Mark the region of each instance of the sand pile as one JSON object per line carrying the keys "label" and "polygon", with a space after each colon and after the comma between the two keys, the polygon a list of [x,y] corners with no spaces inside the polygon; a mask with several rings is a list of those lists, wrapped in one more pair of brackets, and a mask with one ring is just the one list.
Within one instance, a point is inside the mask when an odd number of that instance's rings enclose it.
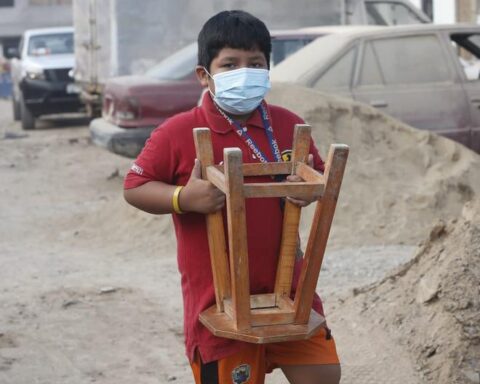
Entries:
{"label": "sand pile", "polygon": [[434,226],[427,240],[419,250],[414,259],[381,282],[357,292],[358,296],[343,304],[342,311],[349,314],[349,307],[362,307],[360,317],[383,327],[394,338],[409,350],[420,371],[428,382],[438,384],[454,384],[479,383],[480,365],[480,198],[465,205],[460,219],[450,221],[447,225],[442,220]]}
{"label": "sand pile", "polygon": [[[457,143],[427,132],[414,129],[368,106],[323,94],[313,90],[284,84],[276,84],[269,95],[269,102],[287,107],[301,116],[312,126],[312,133],[322,156],[326,158],[330,143],[347,143],[351,149],[330,241],[332,246],[395,244],[416,244],[427,235],[428,230],[437,218],[448,219],[459,215],[464,204],[480,193],[480,156]],[[306,212],[309,224],[313,210]]]}
{"label": "sand pile", "polygon": [[[331,143],[345,143],[352,146],[329,245],[340,247],[364,245],[416,244],[428,234],[428,229],[437,218],[447,219],[458,216],[464,204],[480,192],[480,156],[453,141],[411,128],[367,106],[319,93],[305,88],[276,85],[268,97],[270,102],[287,107],[302,116],[312,125],[314,138],[324,159]],[[175,240],[170,217],[145,214],[129,206],[119,196],[107,202],[102,209],[89,217],[84,217],[83,230],[92,233],[99,228],[110,228],[108,235],[112,242],[124,243],[127,237],[136,246],[144,247],[145,251],[175,250]],[[307,236],[313,213],[313,207],[303,213],[302,235]],[[120,175],[127,171],[126,167],[120,171]],[[119,177],[118,191],[121,186]]]}

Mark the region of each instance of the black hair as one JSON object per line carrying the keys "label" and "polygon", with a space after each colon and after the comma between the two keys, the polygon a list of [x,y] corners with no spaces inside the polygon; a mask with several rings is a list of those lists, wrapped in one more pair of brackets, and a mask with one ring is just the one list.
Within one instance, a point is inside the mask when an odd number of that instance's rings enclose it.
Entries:
{"label": "black hair", "polygon": [[217,56],[220,50],[226,47],[237,49],[252,50],[257,48],[264,54],[269,68],[270,64],[271,40],[270,34],[265,24],[259,19],[249,13],[239,10],[233,10],[231,11],[223,11],[210,18],[203,26],[198,36],[198,65],[205,67],[209,72],[212,60]]}

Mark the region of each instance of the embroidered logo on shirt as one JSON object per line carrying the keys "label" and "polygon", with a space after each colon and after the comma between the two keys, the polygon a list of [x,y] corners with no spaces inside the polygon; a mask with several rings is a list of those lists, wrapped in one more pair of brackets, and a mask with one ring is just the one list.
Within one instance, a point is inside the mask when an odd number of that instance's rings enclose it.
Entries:
{"label": "embroidered logo on shirt", "polygon": [[250,376],[250,366],[247,364],[243,364],[241,365],[236,367],[232,372],[232,383],[236,384],[240,384],[245,383],[249,380]]}
{"label": "embroidered logo on shirt", "polygon": [[144,174],[143,173],[143,168],[142,168],[136,164],[134,162],[131,168],[132,171],[140,175]]}
{"label": "embroidered logo on shirt", "polygon": [[281,156],[283,161],[286,162],[292,161],[291,160],[292,151],[293,150],[289,149],[281,152]]}

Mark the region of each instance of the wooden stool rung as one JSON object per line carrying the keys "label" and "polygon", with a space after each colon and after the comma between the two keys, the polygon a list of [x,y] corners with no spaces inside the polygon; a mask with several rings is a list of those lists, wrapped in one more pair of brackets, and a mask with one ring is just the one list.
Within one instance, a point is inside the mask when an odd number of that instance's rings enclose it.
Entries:
{"label": "wooden stool rung", "polygon": [[[247,177],[254,176],[277,175],[287,175],[292,174],[293,165],[292,162],[276,162],[274,163],[261,163],[263,164],[255,163],[248,163],[242,165],[242,172],[243,176]],[[211,165],[215,168],[224,174],[224,165]]]}

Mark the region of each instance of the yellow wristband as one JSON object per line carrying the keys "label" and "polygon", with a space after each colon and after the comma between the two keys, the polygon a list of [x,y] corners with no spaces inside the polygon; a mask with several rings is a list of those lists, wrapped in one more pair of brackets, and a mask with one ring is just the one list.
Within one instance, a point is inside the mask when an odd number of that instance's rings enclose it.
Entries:
{"label": "yellow wristband", "polygon": [[173,209],[175,213],[179,214],[183,214],[184,212],[181,211],[179,203],[179,197],[180,193],[183,188],[183,186],[177,186],[173,194],[172,201]]}

